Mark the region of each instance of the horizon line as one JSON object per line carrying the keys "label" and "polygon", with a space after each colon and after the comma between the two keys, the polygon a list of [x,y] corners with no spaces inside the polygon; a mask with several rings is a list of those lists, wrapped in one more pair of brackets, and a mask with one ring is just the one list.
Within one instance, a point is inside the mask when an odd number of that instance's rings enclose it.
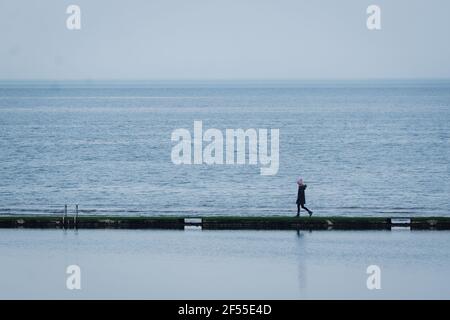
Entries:
{"label": "horizon line", "polygon": [[311,82],[334,81],[450,81],[450,77],[390,77],[375,77],[373,78],[291,78],[266,78],[262,79],[252,78],[165,78],[126,78],[122,79],[118,78],[94,78],[74,79],[40,78],[0,79],[0,82]]}

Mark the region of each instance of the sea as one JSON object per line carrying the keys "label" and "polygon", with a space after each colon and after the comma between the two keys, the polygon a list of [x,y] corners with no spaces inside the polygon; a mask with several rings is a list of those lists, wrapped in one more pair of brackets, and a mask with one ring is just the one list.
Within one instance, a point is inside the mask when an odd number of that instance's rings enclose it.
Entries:
{"label": "sea", "polygon": [[[67,203],[70,214],[79,204],[80,214],[111,215],[240,215],[244,216],[291,215],[296,214],[297,178],[301,175],[307,185],[306,204],[316,215],[349,216],[450,216],[450,80],[379,80],[329,81],[22,81],[0,81],[0,215],[33,214],[60,214]],[[260,165],[242,164],[227,165],[213,164],[174,164],[170,156],[175,144],[170,138],[174,130],[183,128],[193,132],[194,121],[202,121],[204,130],[214,128],[223,132],[227,129],[279,129],[279,169],[275,175],[260,175]]]}

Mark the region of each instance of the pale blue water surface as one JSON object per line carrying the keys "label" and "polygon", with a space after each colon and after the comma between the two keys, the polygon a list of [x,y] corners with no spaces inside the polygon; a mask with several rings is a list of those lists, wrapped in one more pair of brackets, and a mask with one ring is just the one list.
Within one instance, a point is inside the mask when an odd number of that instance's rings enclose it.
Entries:
{"label": "pale blue water surface", "polygon": [[[415,81],[341,82],[324,81],[320,82],[227,82],[205,83],[111,82],[98,83],[0,82],[0,214],[43,213],[60,213],[64,203],[79,204],[83,214],[183,214],[268,215],[291,214],[295,208],[297,176],[302,175],[308,185],[307,204],[319,215],[366,215],[391,216],[450,215],[450,83],[443,81]],[[280,169],[276,176],[260,176],[259,166],[193,165],[175,166],[171,160],[171,132],[178,128],[188,128],[192,133],[194,120],[202,120],[204,129],[280,128]]]}
{"label": "pale blue water surface", "polygon": [[[450,278],[448,274],[450,263],[450,231],[316,231],[310,232],[280,231],[130,230],[83,230],[75,231],[50,230],[0,229],[0,298],[61,299],[101,298],[118,299],[345,299],[450,299]],[[68,265],[78,265],[81,270],[81,290],[67,290],[66,285]],[[369,276],[366,272],[369,265],[379,265],[381,290],[368,290],[366,283]]]}

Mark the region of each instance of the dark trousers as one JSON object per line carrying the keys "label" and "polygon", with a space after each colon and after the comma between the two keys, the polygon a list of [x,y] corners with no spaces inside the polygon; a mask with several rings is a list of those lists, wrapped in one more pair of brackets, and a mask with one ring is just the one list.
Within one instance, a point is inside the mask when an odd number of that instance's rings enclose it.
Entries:
{"label": "dark trousers", "polygon": [[298,202],[297,207],[297,214],[301,213],[300,212],[300,207],[307,211],[309,213],[311,213],[311,211],[307,208],[303,205],[305,204],[299,204]]}

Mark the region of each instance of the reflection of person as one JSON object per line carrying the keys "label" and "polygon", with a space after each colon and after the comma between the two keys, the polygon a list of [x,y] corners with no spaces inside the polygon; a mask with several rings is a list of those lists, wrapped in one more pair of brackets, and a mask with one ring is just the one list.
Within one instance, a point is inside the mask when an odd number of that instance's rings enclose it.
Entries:
{"label": "reflection of person", "polygon": [[305,189],[308,187],[306,186],[308,185],[304,184],[303,179],[299,177],[297,181],[298,187],[298,194],[296,204],[297,202],[297,218],[300,214],[300,207],[307,211],[309,214],[309,216],[311,216],[313,212],[304,206],[306,202],[305,197]]}

